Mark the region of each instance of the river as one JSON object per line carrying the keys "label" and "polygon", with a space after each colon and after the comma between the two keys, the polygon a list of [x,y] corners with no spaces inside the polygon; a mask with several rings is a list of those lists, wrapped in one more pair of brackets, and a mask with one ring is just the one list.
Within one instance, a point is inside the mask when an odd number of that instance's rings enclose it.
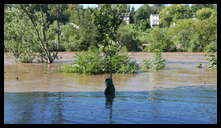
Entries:
{"label": "river", "polygon": [[[166,69],[159,71],[125,75],[126,74],[114,74],[113,78],[116,91],[116,98],[111,102],[106,101],[103,92],[105,87],[104,80],[109,75],[85,75],[62,73],[56,71],[57,67],[62,63],[70,63],[74,60],[73,55],[76,53],[58,53],[63,57],[52,64],[40,64],[36,63],[28,64],[23,64],[15,63],[13,57],[8,54],[4,54],[4,123],[10,124],[17,123],[44,123],[49,124],[54,123],[58,124],[67,123],[75,123],[79,124],[91,123],[95,124],[100,123],[106,124],[111,123],[123,124],[127,123],[144,124],[171,124],[176,123],[181,124],[198,123],[202,124],[207,123],[217,123],[217,72],[205,70],[205,68],[199,69],[194,66],[198,63],[202,63],[204,67],[209,65],[206,58],[202,53],[164,53],[162,54],[166,61]],[[130,57],[140,63],[145,58],[149,58],[153,54],[145,53],[129,53]]]}

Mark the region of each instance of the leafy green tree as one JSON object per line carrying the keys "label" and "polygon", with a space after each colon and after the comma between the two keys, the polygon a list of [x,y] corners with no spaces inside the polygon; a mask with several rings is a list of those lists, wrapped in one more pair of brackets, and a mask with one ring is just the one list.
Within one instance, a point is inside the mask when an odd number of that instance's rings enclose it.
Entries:
{"label": "leafy green tree", "polygon": [[176,49],[179,51],[192,51],[197,47],[198,43],[199,42],[193,41],[194,36],[197,36],[195,30],[196,32],[195,22],[197,22],[191,19],[181,19],[183,20],[179,20],[175,26],[169,28],[169,32],[168,30],[170,40],[176,45]]}
{"label": "leafy green tree", "polygon": [[[77,27],[77,31],[75,33],[71,33],[74,34],[72,35],[79,38],[76,38],[76,44],[77,42],[79,46],[76,49],[75,47],[75,51],[87,50],[89,46],[94,46],[98,47],[96,38],[97,32],[95,24],[94,26],[93,17],[93,13],[95,9],[90,9],[92,8],[86,9],[84,9],[80,6],[76,5],[74,9],[70,10],[69,13],[71,13],[70,18],[70,23],[75,25]],[[72,43],[74,43],[73,41]]]}
{"label": "leafy green tree", "polygon": [[164,26],[169,27],[172,23],[176,23],[177,20],[181,19],[185,19],[192,18],[193,16],[192,10],[188,7],[183,5],[172,5],[170,6],[164,7],[160,12],[160,24],[162,24]]}
{"label": "leafy green tree", "polygon": [[135,24],[138,26],[136,27],[142,30],[147,30],[145,29],[150,28],[150,24],[149,19],[151,12],[152,14],[151,10],[152,11],[150,6],[146,4],[144,5],[143,5],[136,11],[134,16],[135,20]]}
{"label": "leafy green tree", "polygon": [[98,33],[97,37],[98,45],[100,49],[105,56],[106,64],[107,65],[109,70],[110,76],[112,79],[112,65],[111,61],[113,56],[116,55],[120,48],[117,44],[117,34],[116,36],[119,27],[123,20],[121,14],[121,8],[116,8],[111,5],[103,5],[98,7],[98,11],[97,9],[94,13],[94,23],[97,29]]}
{"label": "leafy green tree", "polygon": [[151,12],[151,7],[149,5],[145,4],[143,5],[139,8],[138,9],[135,14],[135,23],[139,23],[142,19],[143,20],[149,19]]}
{"label": "leafy green tree", "polygon": [[154,28],[148,33],[147,37],[148,43],[149,41],[149,46],[147,48],[148,50],[147,51],[151,52],[160,51],[160,52],[169,50],[169,48],[173,47],[172,44],[172,43],[169,39],[168,37],[167,30],[166,28],[162,28],[156,27]]}
{"label": "leafy green tree", "polygon": [[32,60],[35,58],[36,46],[35,40],[36,42],[37,40],[34,35],[33,28],[31,27],[31,23],[28,19],[28,17],[23,15],[23,14],[20,10],[16,9],[10,10],[12,9],[6,9],[4,19],[4,44],[5,50],[6,48],[8,52],[12,53],[16,60],[16,61],[28,63],[33,61]]}
{"label": "leafy green tree", "polygon": [[194,13],[199,10],[203,8],[207,8],[216,9],[216,5],[214,4],[193,4],[191,7],[191,8]]}
{"label": "leafy green tree", "polygon": [[214,16],[215,10],[214,9],[208,8],[203,8],[199,10],[196,12],[196,18],[200,19],[201,20],[207,19],[211,17],[213,14]]}
{"label": "leafy green tree", "polygon": [[133,6],[130,10],[130,24],[134,24],[135,22],[135,8]]}
{"label": "leafy green tree", "polygon": [[152,14],[159,14],[161,9],[166,5],[164,4],[152,4],[151,10]]}
{"label": "leafy green tree", "polygon": [[[37,43],[39,47],[38,50],[39,56],[43,62],[51,63],[57,58],[58,58],[57,54],[58,54],[59,41],[57,40],[60,38],[55,39],[58,41],[55,41],[53,37],[50,36],[52,32],[54,34],[56,34],[59,38],[60,33],[59,26],[58,24],[60,24],[58,19],[50,25],[49,26],[49,22],[47,20],[46,13],[44,13],[43,9],[46,9],[41,6],[39,6],[40,11],[37,11],[33,9],[37,6],[33,5],[29,4],[30,5],[25,4],[21,4],[20,6],[19,4],[19,8],[28,18],[30,22],[31,20],[31,25],[35,32],[35,35],[38,41],[35,43]],[[61,12],[58,12],[58,14],[55,14],[57,18],[59,17],[59,13]],[[56,49],[56,51],[54,52],[49,49]],[[57,28],[56,26],[52,24],[57,24]],[[58,11],[60,10],[56,10],[56,12]],[[62,8],[57,8],[60,9]],[[53,16],[53,13],[52,14]]]}
{"label": "leafy green tree", "polygon": [[81,44],[82,40],[81,39],[81,35],[79,33],[79,29],[76,28],[75,24],[73,24],[69,23],[71,24],[62,25],[61,27],[63,31],[62,30],[61,37],[61,42],[62,42],[61,46],[67,51],[81,51],[81,46],[82,48]]}
{"label": "leafy green tree", "polygon": [[202,18],[202,20],[198,19],[188,19],[178,20],[176,25],[172,27],[169,28],[169,36],[171,40],[176,46],[177,49],[183,51],[216,51],[217,37],[217,17],[215,11],[210,17],[206,19]]}
{"label": "leafy green tree", "polygon": [[139,48],[140,42],[137,37],[139,33],[135,30],[133,28],[131,25],[122,25],[119,29],[117,36],[119,41],[120,45],[125,46],[126,46],[126,48],[130,51],[138,51],[141,49]]}

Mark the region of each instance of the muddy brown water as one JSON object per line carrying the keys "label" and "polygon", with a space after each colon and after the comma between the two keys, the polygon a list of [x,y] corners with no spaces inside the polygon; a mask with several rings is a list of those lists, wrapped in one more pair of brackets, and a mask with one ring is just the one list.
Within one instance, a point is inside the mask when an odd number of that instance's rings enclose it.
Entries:
{"label": "muddy brown water", "polygon": [[[63,63],[72,63],[74,53],[58,53],[63,57],[52,64],[38,64],[40,63],[25,64],[15,63],[13,57],[8,54],[4,54],[4,123],[7,124],[217,124],[217,72],[205,70],[205,68],[199,69],[194,66],[198,63],[202,63],[204,68],[209,65],[203,53],[164,53],[162,54],[166,61],[166,69],[154,72],[141,72],[137,74],[114,74],[113,78],[116,91],[116,96],[111,102],[106,100],[103,92],[105,87],[104,80],[109,75],[83,75],[55,72],[59,65]],[[130,57],[135,60],[140,64],[144,58],[150,58],[152,54],[146,53],[129,53]]]}
{"label": "muddy brown water", "polygon": [[[71,63],[74,59],[74,53],[62,53],[58,54],[63,58],[55,61],[53,64],[40,64],[36,63],[32,64],[27,64],[15,63],[13,58],[10,54],[6,53],[4,56],[4,92],[29,92],[44,91],[48,92],[83,91],[104,91],[104,81],[108,74],[100,75],[84,75],[64,73],[60,73],[56,71],[57,67],[62,63]],[[170,88],[179,86],[206,85],[217,85],[217,73],[213,71],[209,71],[204,68],[199,69],[194,66],[198,63],[202,63],[204,67],[208,66],[207,57],[202,53],[163,53],[162,55],[166,60],[166,69],[160,71],[150,72],[141,72],[137,74],[114,74],[113,77],[116,90],[121,91],[141,91],[157,89],[162,88]],[[143,59],[149,58],[153,55],[149,53],[129,53],[130,57],[136,61],[141,64]]]}

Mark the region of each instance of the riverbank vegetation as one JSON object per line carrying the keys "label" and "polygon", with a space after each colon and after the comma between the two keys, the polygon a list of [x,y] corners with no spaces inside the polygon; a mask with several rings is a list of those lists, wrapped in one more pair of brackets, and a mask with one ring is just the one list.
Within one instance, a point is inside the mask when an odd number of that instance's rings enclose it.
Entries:
{"label": "riverbank vegetation", "polygon": [[158,70],[164,69],[166,64],[165,63],[165,59],[162,58],[161,53],[160,51],[156,51],[155,50],[154,55],[151,59],[147,60],[144,60],[143,63],[142,67],[142,71],[145,71]]}
{"label": "riverbank vegetation", "polygon": [[[136,63],[131,61],[128,55],[121,55],[119,50],[123,47],[128,51],[139,52],[137,51],[153,52],[157,49],[159,51],[153,60],[148,60],[144,62],[143,69],[161,69],[166,66],[162,58],[160,52],[205,52],[210,53],[210,57],[211,67],[216,67],[217,62],[215,54],[217,50],[217,12],[216,5],[210,4],[193,4],[192,6],[173,4],[175,5],[166,6],[162,4],[144,5],[136,10],[128,5],[124,4],[106,5],[99,5],[94,8],[84,8],[82,5],[74,4],[18,4],[6,4],[4,10],[4,50],[13,54],[17,61],[26,63],[30,63],[37,59],[40,62],[51,63],[58,58],[58,51],[78,51],[83,52],[78,54],[75,62],[71,65],[65,65],[63,70],[67,72],[74,72],[90,74],[105,73],[103,72],[134,73],[137,71],[138,67]],[[150,27],[150,14],[160,14],[160,25],[155,27]],[[123,19],[125,14],[129,14],[130,24],[127,24]],[[93,52],[89,50],[92,46],[100,52]],[[160,64],[155,64],[155,62]]]}

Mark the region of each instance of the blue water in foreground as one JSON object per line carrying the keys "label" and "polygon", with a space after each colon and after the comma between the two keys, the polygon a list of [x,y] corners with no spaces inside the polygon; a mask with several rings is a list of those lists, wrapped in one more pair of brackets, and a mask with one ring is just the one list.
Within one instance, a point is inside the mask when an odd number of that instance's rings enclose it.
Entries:
{"label": "blue water in foreground", "polygon": [[103,92],[41,92],[19,93],[4,93],[4,123],[7,124],[79,124],[107,124],[111,123],[116,124],[185,124],[212,124],[217,123],[217,91],[216,86],[210,85],[212,86],[197,86],[181,87],[142,92],[117,92],[113,102],[106,102]]}

